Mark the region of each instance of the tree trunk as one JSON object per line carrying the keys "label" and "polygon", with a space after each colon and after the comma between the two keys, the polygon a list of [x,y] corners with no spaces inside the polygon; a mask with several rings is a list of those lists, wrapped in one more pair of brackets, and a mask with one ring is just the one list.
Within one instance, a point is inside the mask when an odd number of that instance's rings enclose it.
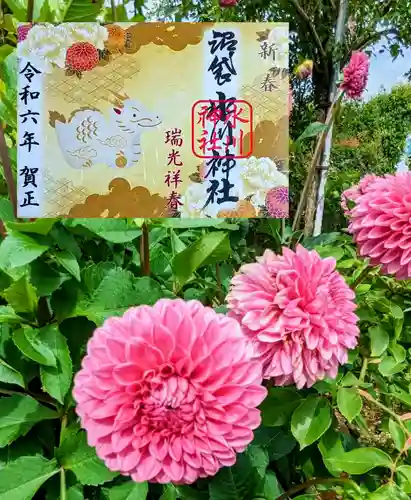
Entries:
{"label": "tree trunk", "polygon": [[[329,92],[330,90],[330,83],[329,79],[325,77],[324,73],[318,70],[315,65],[313,69],[312,77],[314,92],[314,101],[317,111],[318,109],[317,121],[324,123],[329,109],[331,105]],[[318,168],[311,184],[307,200],[304,217],[304,235],[309,236],[313,234],[316,209],[317,205],[317,194],[320,177],[320,168]],[[328,61],[329,73],[330,75],[332,72],[332,61]]]}

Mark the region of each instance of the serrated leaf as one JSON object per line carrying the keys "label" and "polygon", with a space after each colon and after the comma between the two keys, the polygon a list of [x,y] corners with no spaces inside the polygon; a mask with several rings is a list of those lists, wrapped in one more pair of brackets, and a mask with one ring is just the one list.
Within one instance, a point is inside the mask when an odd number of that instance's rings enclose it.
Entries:
{"label": "serrated leaf", "polygon": [[0,448],[8,445],[19,437],[24,435],[38,422],[48,419],[60,418],[57,413],[42,405],[29,396],[16,394],[9,397],[2,397],[0,407]]}
{"label": "serrated leaf", "polygon": [[31,500],[42,484],[59,471],[56,459],[48,460],[41,456],[35,456],[33,457],[23,457],[15,461],[10,463],[0,470],[0,500]]}
{"label": "serrated leaf", "polygon": [[60,287],[63,283],[71,278],[68,274],[64,274],[57,271],[44,262],[39,259],[30,264],[30,280],[36,289],[38,294],[40,297],[49,296]]}
{"label": "serrated leaf", "polygon": [[9,384],[15,384],[21,387],[25,388],[24,380],[22,375],[15,369],[7,363],[2,359],[0,357],[0,381]]}
{"label": "serrated leaf", "polygon": [[210,500],[242,500],[245,498],[252,498],[259,485],[261,480],[257,470],[253,468],[248,456],[245,453],[238,455],[237,460],[234,466],[221,469],[211,480],[209,484],[209,490]]}
{"label": "serrated leaf", "polygon": [[70,433],[59,448],[57,452],[60,463],[67,470],[71,470],[75,475],[80,483],[84,485],[89,485],[96,486],[102,484],[115,478],[119,474],[109,470],[97,456],[94,449],[87,444],[87,438],[85,432],[80,431],[76,433]]}
{"label": "serrated leaf", "polygon": [[56,218],[39,218],[34,221],[30,222],[7,222],[7,228],[9,229],[18,231],[22,233],[32,233],[42,235],[47,235],[50,231],[53,226],[58,219]]}
{"label": "serrated leaf", "polygon": [[325,433],[331,424],[331,408],[329,402],[324,397],[310,396],[305,400],[299,406],[293,413],[291,420],[291,430],[294,436],[300,444],[300,448],[303,449],[313,443]]}
{"label": "serrated leaf", "polygon": [[36,289],[28,280],[26,276],[25,276],[11,284],[11,286],[4,291],[4,296],[10,306],[12,306],[17,313],[31,313],[36,311],[38,299]]}
{"label": "serrated leaf", "polygon": [[126,219],[120,219],[112,218],[108,219],[102,218],[90,218],[80,219],[74,218],[76,219],[68,219],[65,223],[65,227],[73,227],[79,225],[87,229],[102,238],[113,243],[123,243],[130,242],[141,235],[142,231],[136,225],[128,223]]}
{"label": "serrated leaf", "polygon": [[13,332],[13,342],[26,357],[42,365],[51,366],[56,367],[56,357],[50,348],[42,341],[39,329],[34,329],[28,326],[25,326]]}
{"label": "serrated leaf", "polygon": [[389,343],[389,336],[387,332],[379,325],[369,328],[368,332],[369,334],[371,346],[371,355],[375,357],[379,357],[385,352],[388,347]]}
{"label": "serrated leaf", "polygon": [[54,254],[57,262],[63,267],[73,276],[79,281],[81,281],[80,274],[80,267],[78,262],[75,256],[70,252],[66,250],[56,251]]}
{"label": "serrated leaf", "polygon": [[109,500],[146,500],[148,493],[148,482],[138,483],[130,481],[123,484],[111,487],[110,489],[104,487],[104,491],[108,499]]}
{"label": "serrated leaf", "polygon": [[10,306],[6,306],[2,305],[1,307],[0,305],[0,324],[2,323],[15,324],[21,323],[23,321],[21,317],[17,315],[13,308]]}
{"label": "serrated leaf", "polygon": [[100,281],[98,280],[92,285],[97,284],[96,288],[78,303],[73,315],[76,316],[85,316],[99,325],[108,317],[121,315],[131,306],[143,304],[153,305],[158,300],[164,296],[164,292],[157,282],[148,277],[140,278],[135,278],[131,272],[120,268],[116,268],[108,271]]}
{"label": "serrated leaf", "polygon": [[376,467],[383,467],[392,468],[393,463],[388,454],[377,448],[369,447],[371,448],[358,448],[351,451],[347,452],[342,455],[329,458],[329,461],[332,465],[332,467],[338,468],[347,473],[352,474],[363,474]]}
{"label": "serrated leaf", "polygon": [[342,415],[351,423],[357,415],[361,412],[362,406],[362,399],[358,392],[356,388],[352,388],[340,387],[337,394],[337,401],[338,407]]}
{"label": "serrated leaf", "polygon": [[64,404],[64,399],[71,385],[73,373],[72,367],[72,363],[66,339],[60,332],[56,325],[50,325],[39,329],[39,337],[42,343],[48,347],[54,355],[56,360],[56,367],[42,365],[40,368],[40,375],[43,387],[45,391],[62,404]]}
{"label": "serrated leaf", "polygon": [[24,234],[10,231],[7,236],[0,245],[0,268],[8,274],[14,269],[24,266],[32,262],[46,251],[48,250],[48,245],[38,242],[34,239]]}

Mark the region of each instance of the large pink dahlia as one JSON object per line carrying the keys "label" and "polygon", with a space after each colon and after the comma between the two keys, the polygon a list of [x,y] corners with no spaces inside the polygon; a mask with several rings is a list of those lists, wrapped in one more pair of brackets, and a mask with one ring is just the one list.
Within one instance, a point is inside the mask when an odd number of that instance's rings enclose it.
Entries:
{"label": "large pink dahlia", "polygon": [[406,172],[393,175],[386,175],[375,180],[369,189],[361,196],[357,198],[355,206],[350,213],[349,231],[353,236],[359,248],[359,252],[361,256],[369,257],[372,265],[382,265],[383,272],[395,275],[397,279],[407,279],[411,277],[411,172]]}
{"label": "large pink dahlia", "polygon": [[112,317],[96,330],[89,342],[87,354],[75,379],[74,395],[82,426],[87,432],[89,445],[96,447],[97,454],[106,464],[109,469],[128,475],[138,482],[147,480],[160,483],[191,483],[202,477],[213,475],[223,466],[232,466],[236,460],[236,453],[244,451],[253,438],[253,430],[260,425],[260,413],[257,407],[266,396],[266,389],[260,385],[262,381],[261,364],[253,358],[253,349],[235,320],[220,314],[196,301],[161,299],[153,307],[141,306],[129,309],[122,317]]}
{"label": "large pink dahlia", "polygon": [[337,374],[339,365],[347,362],[347,350],[356,347],[359,330],[356,324],[358,319],[354,312],[356,306],[353,300],[355,295],[335,269],[335,260],[331,258],[321,259],[317,252],[298,246],[295,252],[287,248],[283,248],[283,256],[278,256],[268,249],[256,262],[242,266],[238,274],[233,277],[231,290],[227,298],[230,316],[239,320],[245,333],[254,341],[258,359],[262,362],[265,378],[274,377],[276,385],[296,384],[298,388],[309,387],[326,376],[334,378]]}

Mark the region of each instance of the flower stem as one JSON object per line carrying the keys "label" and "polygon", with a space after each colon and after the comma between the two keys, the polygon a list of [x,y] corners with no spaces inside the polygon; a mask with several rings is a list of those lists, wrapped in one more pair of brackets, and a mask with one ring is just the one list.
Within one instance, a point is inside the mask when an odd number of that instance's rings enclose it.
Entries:
{"label": "flower stem", "polygon": [[313,478],[299,485],[297,485],[289,489],[287,492],[280,496],[277,500],[286,500],[292,495],[308,488],[317,484],[330,484],[337,483],[350,484],[356,491],[360,493],[361,491],[358,485],[353,481],[347,478]]}
{"label": "flower stem", "polygon": [[367,357],[364,357],[360,373],[359,380],[360,382],[364,382],[368,366],[368,361],[369,361]]}
{"label": "flower stem", "polygon": [[143,276],[150,276],[150,261],[149,238],[149,232],[147,224],[144,222],[142,226],[142,234],[140,238],[140,255],[141,271]]}
{"label": "flower stem", "polygon": [[400,416],[396,414],[393,410],[384,405],[384,404],[373,398],[373,396],[367,392],[361,389],[358,389],[358,393],[367,400],[387,413],[398,423],[405,433],[407,437],[411,437],[411,433],[408,430]]}
{"label": "flower stem", "polygon": [[296,231],[299,226],[304,209],[305,209],[312,182],[314,178],[317,167],[327,134],[333,122],[334,114],[337,105],[341,102],[343,94],[340,93],[331,105],[328,112],[325,123],[325,128],[320,135],[309,167],[308,167],[306,180],[302,191],[292,226],[292,231]]}
{"label": "flower stem", "polygon": [[219,304],[222,304],[224,301],[224,294],[222,286],[221,273],[220,267],[219,263],[216,263],[215,266],[216,276],[217,292],[217,296]]}
{"label": "flower stem", "polygon": [[[60,472],[60,500],[67,500],[67,499],[66,476],[64,467],[61,467]],[[59,444],[61,446],[63,442],[64,434],[67,424],[67,414],[62,415]]]}

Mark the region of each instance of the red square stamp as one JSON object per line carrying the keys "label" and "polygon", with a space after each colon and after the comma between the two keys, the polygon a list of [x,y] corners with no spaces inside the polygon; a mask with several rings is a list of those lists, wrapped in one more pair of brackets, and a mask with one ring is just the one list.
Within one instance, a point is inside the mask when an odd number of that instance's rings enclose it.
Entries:
{"label": "red square stamp", "polygon": [[[253,135],[253,116],[252,107],[247,101],[230,99],[231,100],[200,100],[194,103],[192,107],[192,151],[195,156],[202,159],[223,158],[237,158],[235,159],[247,158],[252,155]],[[247,134],[249,134],[246,142],[245,139]]]}

